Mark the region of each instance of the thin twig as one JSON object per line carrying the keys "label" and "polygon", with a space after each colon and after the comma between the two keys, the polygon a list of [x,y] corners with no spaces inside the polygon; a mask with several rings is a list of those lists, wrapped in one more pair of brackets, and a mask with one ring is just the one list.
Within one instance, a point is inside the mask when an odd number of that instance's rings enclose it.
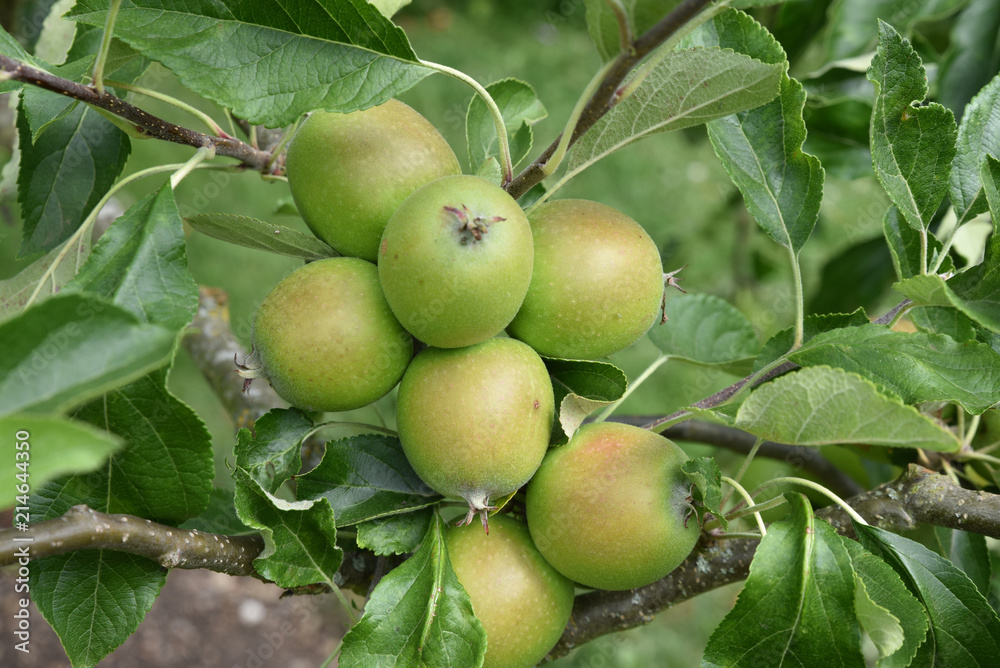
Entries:
{"label": "thin twig", "polygon": [[[714,0],[684,0],[676,8],[645,33],[632,42],[632,48],[619,54],[604,79],[582,111],[569,143],[570,147],[611,108],[618,89],[631,69]],[[559,146],[561,134],[533,163],[526,168],[506,186],[507,192],[517,200],[545,178],[543,167]]]}
{"label": "thin twig", "polygon": [[[852,496],[863,492],[864,488],[852,478],[829,461],[815,448],[763,441],[758,451],[758,455],[784,462],[796,469],[808,473],[840,496]],[[673,440],[694,442],[717,446],[743,454],[749,454],[754,447],[755,437],[739,429],[705,421],[693,419],[670,427],[659,433]],[[641,426],[648,423],[650,418],[643,416],[614,416],[609,420]]]}
{"label": "thin twig", "polygon": [[102,93],[91,87],[56,76],[0,54],[0,71],[8,74],[10,78],[79,100],[97,108],[102,109],[127,121],[137,133],[148,137],[199,148],[204,147],[214,147],[216,155],[235,158],[249,168],[259,171],[263,171],[271,159],[270,153],[259,150],[233,137],[215,137],[179,126],[159,118],[107,92]]}

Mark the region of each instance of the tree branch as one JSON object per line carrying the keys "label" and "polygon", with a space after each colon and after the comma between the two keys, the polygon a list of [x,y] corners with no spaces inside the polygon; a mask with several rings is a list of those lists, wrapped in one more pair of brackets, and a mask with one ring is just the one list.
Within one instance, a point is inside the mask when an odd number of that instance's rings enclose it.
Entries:
{"label": "tree branch", "polygon": [[188,129],[161,119],[107,92],[101,93],[91,87],[56,76],[0,54],[0,72],[7,72],[10,78],[79,100],[123,119],[132,125],[136,132],[148,137],[199,148],[206,146],[215,148],[215,154],[237,159],[247,167],[262,172],[272,159],[270,153],[259,150],[233,137],[215,137]]}
{"label": "tree branch", "polygon": [[[602,82],[585,106],[571,137],[569,146],[573,145],[591,126],[611,109],[618,89],[630,71],[648,55],[714,0],[684,0],[659,22],[631,43],[631,48],[620,53]],[[558,136],[542,154],[507,185],[506,190],[514,199],[518,199],[534,186],[545,178],[542,168],[558,147],[561,136]]]}
{"label": "tree branch", "polygon": [[[623,591],[596,591],[576,597],[570,623],[559,642],[546,659],[556,659],[599,636],[640,626],[649,622],[662,610],[716,588],[746,578],[758,541],[750,539],[729,539],[703,543],[674,571],[664,578],[645,587]],[[1000,495],[964,489],[954,484],[949,478],[913,464],[897,480],[846,500],[849,504],[872,524],[895,531],[912,530],[918,523],[971,531],[996,538],[1000,536]],[[818,510],[816,515],[830,522],[841,534],[853,536],[853,528],[845,512],[835,505]]]}
{"label": "tree branch", "polygon": [[257,534],[227,536],[177,528],[129,515],[100,513],[84,505],[76,505],[60,517],[28,526],[27,530],[8,529],[0,531],[0,567],[18,562],[18,550],[26,546],[32,560],[85,549],[107,549],[146,557],[166,568],[205,569],[237,576],[257,576],[252,562],[264,547],[263,539]]}

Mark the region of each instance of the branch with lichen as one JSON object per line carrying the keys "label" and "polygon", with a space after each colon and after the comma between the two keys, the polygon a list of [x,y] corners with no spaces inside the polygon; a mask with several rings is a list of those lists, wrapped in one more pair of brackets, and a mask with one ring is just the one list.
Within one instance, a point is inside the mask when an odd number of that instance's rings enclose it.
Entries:
{"label": "branch with lichen", "polygon": [[258,149],[231,136],[214,136],[194,131],[159,118],[106,91],[102,92],[93,87],[62,78],[0,54],[0,71],[5,78],[36,86],[80,101],[111,114],[125,121],[138,135],[190,146],[196,148],[207,147],[214,148],[215,155],[235,158],[248,168],[264,172],[271,170],[276,163],[269,152]]}

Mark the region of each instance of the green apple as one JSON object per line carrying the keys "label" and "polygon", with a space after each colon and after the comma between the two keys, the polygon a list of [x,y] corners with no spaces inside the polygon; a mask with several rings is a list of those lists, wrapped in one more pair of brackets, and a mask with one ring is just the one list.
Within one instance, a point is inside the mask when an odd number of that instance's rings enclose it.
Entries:
{"label": "green apple", "polygon": [[644,586],[666,576],[686,558],[698,540],[700,529],[688,500],[690,484],[680,468],[688,457],[675,443],[651,431],[624,424],[603,423],[584,425],[565,446],[551,450],[528,486],[526,498],[527,520],[534,542],[547,561],[567,577],[586,586],[602,589],[621,590]]}
{"label": "green apple", "polygon": [[476,526],[451,527],[447,530],[445,539],[449,558],[459,581],[468,593],[475,613],[487,632],[487,647],[484,668],[530,668],[540,662],[558,641],[570,618],[574,597],[574,584],[553,568],[535,548],[527,527],[509,516],[497,514],[490,519],[491,532],[486,534]]}
{"label": "green apple", "polygon": [[375,265],[362,259],[339,257],[312,262],[292,272],[269,293],[255,314],[252,331],[253,352],[240,367],[243,378],[266,377],[279,395],[294,406],[310,411],[342,411],[362,407],[385,395],[397,384],[413,355],[413,340],[393,315],[381,292]]}
{"label": "green apple", "polygon": [[511,335],[526,342],[544,356],[574,359],[594,359],[608,356],[633,344],[645,334],[659,316],[664,290],[662,264],[656,245],[641,226],[623,213],[597,202],[570,199],[546,202],[538,206],[530,215],[535,251],[533,276],[522,306],[507,330]]}
{"label": "green apple", "polygon": [[416,356],[405,373],[399,387],[396,412],[398,434],[406,457],[419,477],[431,488],[444,495],[464,498],[469,504],[468,522],[479,512],[484,519],[490,500],[509,495],[526,483],[538,467],[547,450],[554,413],[553,388],[544,363],[528,345],[509,338],[494,338],[473,346],[457,349],[427,348]]}
{"label": "green apple", "polygon": [[474,176],[448,176],[423,186],[404,201],[392,216],[383,234],[378,262],[380,280],[390,306],[402,324],[418,339],[436,347],[449,348],[466,346],[486,340],[502,331],[518,311],[531,279],[533,256],[532,234],[527,219],[516,202],[498,186]]}
{"label": "green apple", "polygon": [[303,123],[288,146],[286,171],[293,198],[304,220],[312,231],[341,254],[376,261],[378,246],[385,225],[399,204],[417,188],[439,177],[462,172],[455,154],[434,126],[415,110],[394,99],[381,105],[350,113],[313,112]]}

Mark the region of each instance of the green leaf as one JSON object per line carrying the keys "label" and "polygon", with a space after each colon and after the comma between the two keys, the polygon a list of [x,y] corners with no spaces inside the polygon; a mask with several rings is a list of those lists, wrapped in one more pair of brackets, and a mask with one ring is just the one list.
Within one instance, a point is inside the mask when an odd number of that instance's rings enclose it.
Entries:
{"label": "green leaf", "polygon": [[324,582],[331,587],[336,587],[335,576],[343,560],[343,552],[336,544],[336,529],[333,510],[325,499],[291,502],[280,499],[265,491],[241,469],[235,471],[235,506],[240,520],[247,526],[260,531],[266,546],[253,563],[256,571],[279,586],[289,588]]}
{"label": "green leaf", "polygon": [[[864,310],[860,308],[849,314],[811,314],[806,316],[804,320],[803,342],[807,342],[820,333],[836,329],[866,325],[871,322]],[[753,373],[757,373],[765,367],[783,357],[791,350],[795,335],[794,328],[790,327],[774,335],[765,344],[754,364]]]}
{"label": "green leaf", "polygon": [[938,67],[938,100],[954,111],[957,119],[961,121],[967,103],[996,75],[1000,66],[1000,4],[980,1],[969,3],[952,25],[948,49]]}
{"label": "green leaf", "polygon": [[256,533],[241,522],[238,516],[235,506],[234,491],[227,488],[213,487],[209,499],[208,505],[202,513],[185,521],[179,525],[179,528],[228,535],[236,535]]}
{"label": "green leaf", "polygon": [[[531,85],[517,79],[507,78],[485,87],[500,110],[508,133],[512,162],[516,166],[530,151],[533,136],[530,126],[546,117],[547,112]],[[495,122],[486,104],[480,96],[475,95],[470,102],[466,119],[466,129],[470,161],[473,171],[477,171],[489,156],[499,156],[499,150]]]}
{"label": "green leaf", "polygon": [[892,447],[921,448],[938,451],[955,451],[961,446],[954,434],[917,410],[879,392],[874,384],[852,373],[828,367],[815,366],[782,376],[761,386],[744,401],[737,414],[735,426],[757,436],[781,443],[811,446],[838,444],[861,444]]}
{"label": "green leaf", "polygon": [[360,548],[372,550],[376,555],[405,554],[416,551],[429,528],[430,524],[434,519],[434,511],[428,507],[414,512],[383,517],[357,524],[357,543]]}
{"label": "green leaf", "polygon": [[723,370],[736,374],[747,374],[760,347],[754,328],[741,312],[724,300],[707,294],[685,294],[673,298],[666,302],[665,311],[668,320],[662,324],[655,324],[649,332],[650,339],[664,354],[674,358],[705,366],[720,366]]}
{"label": "green leaf", "polygon": [[[603,61],[607,61],[616,57],[621,52],[621,42],[619,25],[615,15],[608,6],[608,0],[585,0],[588,31]],[[634,39],[640,36],[671,11],[679,4],[681,0],[620,0],[625,12]]]}
{"label": "green leaf", "polygon": [[12,277],[4,280],[0,281],[0,322],[12,317],[23,310],[29,299],[35,294],[34,304],[59,292],[64,285],[74,278],[89,256],[91,249],[91,233],[78,235],[57,246]]}
{"label": "green leaf", "polygon": [[22,244],[18,252],[20,257],[51,250],[68,239],[111,187],[120,174],[130,153],[129,138],[98,113],[84,105],[79,105],[66,116],[54,122],[35,144],[31,144],[30,133],[25,114],[19,112],[17,121],[21,155],[18,183],[18,198],[24,220]]}
{"label": "green leaf", "polygon": [[925,607],[930,621],[930,630],[921,651],[925,659],[914,665],[932,665],[982,667],[994,666],[1000,653],[1000,620],[971,580],[950,562],[916,542],[874,527],[855,524],[855,530],[862,545],[868,550],[888,563],[899,575],[910,590]]}
{"label": "green leaf", "polygon": [[992,235],[988,242],[984,262],[954,276],[947,281],[936,275],[916,276],[893,285],[895,289],[918,304],[929,306],[943,306],[956,308],[975,322],[995,333],[1000,333],[1000,236]]}
{"label": "green leaf", "polygon": [[419,549],[409,559],[386,575],[377,585],[365,607],[365,615],[344,637],[339,663],[340,668],[399,667],[432,666],[436,668],[474,668],[482,665],[486,646],[486,635],[481,623],[475,618],[469,597],[455,575],[448,558],[441,519],[435,514]]}
{"label": "green leaf", "polygon": [[[122,438],[126,446],[114,453],[105,466],[92,473],[69,474],[35,487],[31,503],[32,520],[40,521],[60,516],[73,505],[84,503],[101,512],[126,513],[170,522],[184,519],[205,510],[214,473],[210,436],[199,418],[165,389],[166,369],[118,390],[81,409],[74,417],[93,423]],[[38,606],[59,636],[74,666],[91,666],[122,643],[136,628],[151,606],[167,574],[156,562],[124,553],[86,550],[33,562],[31,590]]]}
{"label": "green leaf", "polygon": [[29,584],[32,597],[43,616],[56,632],[74,668],[91,668],[119,646],[135,631],[155,601],[166,579],[167,571],[153,561],[134,555],[106,550],[81,550],[68,554],[32,561]]}
{"label": "green leaf", "polygon": [[623,371],[610,363],[586,360],[571,360],[542,357],[553,384],[555,404],[558,408],[556,419],[561,431],[554,434],[556,442],[565,442],[591,413],[620,399],[627,389],[628,381]]}
{"label": "green leaf", "polygon": [[[36,86],[27,86],[21,96],[21,113],[23,113],[31,131],[30,140],[33,145],[45,129],[71,112],[80,102],[74,98],[56,93]],[[80,83],[84,77],[90,73],[94,60],[93,56],[51,68],[51,73],[62,78]]]}
{"label": "green leaf", "polygon": [[873,382],[883,390],[887,390],[908,404],[932,401],[957,402],[968,412],[978,415],[1000,401],[1000,357],[987,345],[974,341],[959,343],[947,336],[922,333],[894,332],[887,325],[869,324],[863,326],[835,330],[819,334],[788,355],[788,359],[802,366],[828,365],[855,373]]}
{"label": "green leaf", "polygon": [[974,97],[967,107],[958,131],[956,150],[950,178],[950,196],[958,218],[959,225],[988,210],[988,203],[984,192],[981,171],[987,156],[1000,157],[1000,136],[995,130],[1000,121],[1000,75],[998,75]]}
{"label": "green leaf", "polygon": [[988,597],[990,590],[991,572],[990,553],[983,535],[960,530],[941,527],[934,527],[935,535],[941,546],[942,555],[969,577],[983,596]]}
{"label": "green leaf", "polygon": [[871,123],[871,150],[876,175],[892,201],[900,210],[909,225],[918,230],[926,229],[948,189],[947,177],[955,152],[957,130],[953,112],[937,103],[920,106],[927,94],[926,73],[920,59],[909,42],[903,39],[889,24],[879,20],[879,42],[878,51],[868,71],[868,78],[875,86],[876,94]]}
{"label": "green leaf", "polygon": [[198,305],[198,288],[187,267],[186,248],[182,223],[171,186],[167,183],[132,206],[110,226],[95,245],[78,275],[64,287],[65,292],[84,291],[100,295],[129,310],[142,321],[163,326],[178,331],[191,322]]}
{"label": "green leaf", "polygon": [[956,309],[944,307],[934,306],[932,307],[913,307],[907,312],[907,316],[920,331],[932,334],[943,334],[958,342],[962,343],[977,340],[977,329],[969,318]]}
{"label": "green leaf", "polygon": [[[12,481],[0,493],[0,507],[8,508],[15,505],[15,499],[18,495],[15,486],[19,481],[18,474],[29,474],[31,488],[36,487],[62,474],[91,471],[101,465],[122,443],[120,439],[82,423],[53,415],[14,414],[0,419],[0,432],[9,435],[0,444],[0,459],[4,480]],[[19,450],[17,446],[23,443],[25,447]]]}
{"label": "green leaf", "polygon": [[904,668],[909,665],[920,644],[924,641],[928,626],[926,614],[922,605],[909,591],[895,572],[889,565],[863,548],[858,542],[842,536],[842,541],[850,556],[855,575],[856,587],[855,605],[860,623],[880,651],[879,668]]}
{"label": "green leaf", "polygon": [[702,666],[736,668],[754,666],[865,666],[860,644],[860,633],[854,613],[855,584],[849,555],[836,532],[822,520],[817,521],[805,497],[799,494],[786,494],[791,506],[790,517],[772,525],[757,550],[745,585],[735,605],[714,631],[705,650]]}
{"label": "green leaf", "polygon": [[140,323],[134,315],[97,297],[83,294],[67,294],[52,297],[0,325],[0,389],[0,414],[19,412],[46,413],[63,411],[136,379],[165,364],[171,358],[176,333],[159,326]]}
{"label": "green leaf", "polygon": [[1000,233],[1000,161],[990,155],[987,155],[982,166],[981,173],[981,179],[991,215],[995,235]]}
{"label": "green leaf", "polygon": [[[728,532],[728,523],[721,508],[723,497],[721,482],[721,470],[713,457],[699,457],[685,461],[682,466],[682,470],[692,484],[691,491],[694,501],[702,505],[704,510],[712,514],[720,523],[723,530]],[[703,514],[700,519],[702,524],[705,524]]]}
{"label": "green leaf", "polygon": [[162,369],[109,393],[77,410],[74,417],[120,437],[125,441],[125,447],[113,456],[105,469],[87,477],[87,483],[99,497],[105,497],[104,512],[129,514],[174,523],[200,514],[207,506],[215,473],[211,437],[199,416],[189,407],[170,393],[166,387],[167,371]]}
{"label": "green leaf", "polygon": [[868,594],[863,580],[856,578],[855,602],[855,610],[859,623],[869,636],[878,650],[880,658],[891,656],[903,647],[905,637],[899,619],[887,609],[874,602]]}
{"label": "green leaf", "polygon": [[338,256],[337,252],[313,235],[246,216],[227,214],[199,214],[184,220],[195,230],[211,237],[246,247],[303,259],[309,261]]}
{"label": "green leaf", "polygon": [[390,18],[402,8],[410,4],[411,0],[369,0],[369,2],[377,8],[386,18]]}
{"label": "green leaf", "polygon": [[503,178],[502,169],[496,157],[490,156],[482,163],[476,171],[475,175],[498,186],[502,186]]}
{"label": "green leaf", "polygon": [[876,20],[880,18],[888,18],[897,29],[907,34],[917,21],[938,19],[948,15],[969,2],[969,0],[925,0],[917,2],[910,0],[841,0],[831,8],[829,19],[830,28],[825,62],[857,56],[873,51],[877,41]]}
{"label": "green leaf", "polygon": [[424,484],[412,469],[403,452],[398,439],[376,434],[363,434],[328,443],[323,459],[316,468],[297,478],[297,499],[327,498],[335,514],[337,526],[341,527],[378,518],[414,511],[437,502],[441,497]]}
{"label": "green leaf", "polygon": [[[775,242],[798,252],[809,236],[817,221],[823,191],[824,173],[818,159],[803,152],[802,145],[807,133],[803,115],[805,94],[800,83],[781,71],[778,97],[764,105],[711,121],[708,125],[709,138],[724,167],[743,195],[746,206],[756,221]],[[731,49],[773,65],[786,63],[784,51],[769,32],[742,12],[728,11],[700,31],[695,39],[697,44]]]}
{"label": "green leaf", "polygon": [[[160,61],[174,72],[185,86],[251,122],[275,128],[289,124],[306,111],[319,108],[347,112],[377,105],[406,90],[434,71],[420,64],[403,31],[365,0],[320,1],[263,0],[251,3],[234,0],[196,0],[179,4],[170,0],[131,0],[119,9],[114,34],[147,57]],[[103,25],[109,0],[79,0],[68,17],[92,25]]]}
{"label": "green leaf", "polygon": [[301,449],[303,440],[316,430],[312,420],[298,409],[273,409],[255,421],[253,431],[245,427],[238,432],[235,450],[236,464],[265,491],[273,494],[287,481],[299,473],[302,466]]}
{"label": "green leaf", "polygon": [[629,96],[615,106],[589,129],[577,142],[568,154],[566,180],[602,158],[633,142],[653,134],[690,127],[766,103],[777,95],[785,64],[766,64],[747,56],[716,48],[706,48],[670,52],[654,63],[645,66],[645,79]]}

